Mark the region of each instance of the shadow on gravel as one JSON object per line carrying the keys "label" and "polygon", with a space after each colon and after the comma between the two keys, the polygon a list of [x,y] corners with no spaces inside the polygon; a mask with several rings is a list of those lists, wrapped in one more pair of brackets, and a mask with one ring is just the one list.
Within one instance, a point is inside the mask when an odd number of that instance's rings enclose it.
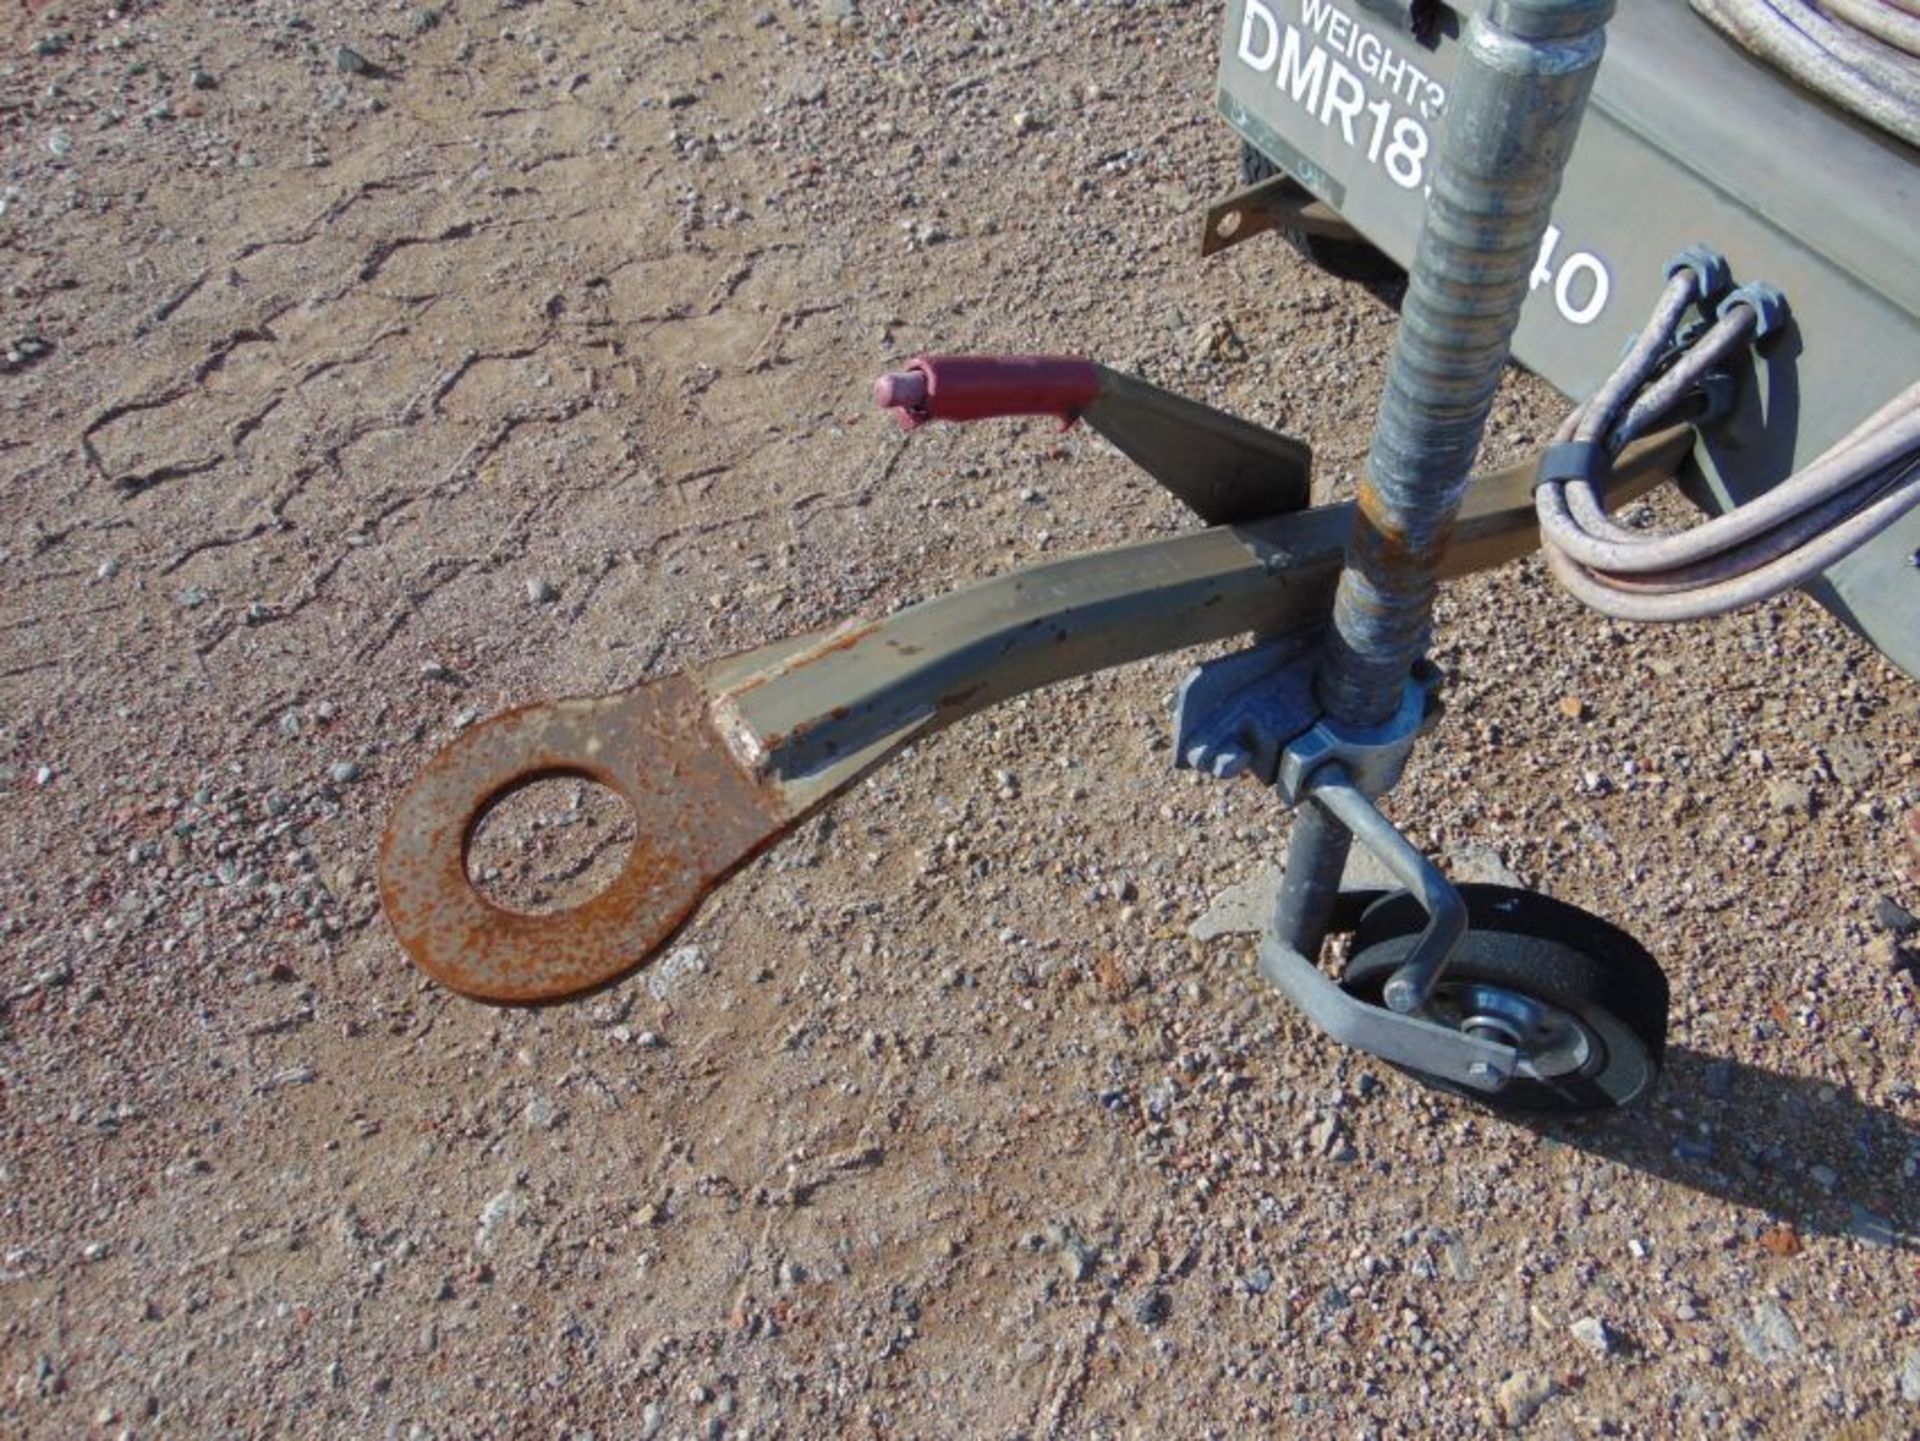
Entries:
{"label": "shadow on gravel", "polygon": [[1663,1081],[1651,1102],[1607,1118],[1578,1123],[1540,1122],[1533,1127],[1540,1136],[1740,1206],[1758,1209],[1804,1233],[1850,1237],[1887,1248],[1920,1249],[1920,1182],[1910,1168],[1920,1168],[1920,1125],[1864,1100],[1847,1087],[1775,1072],[1679,1047],[1669,1047]]}

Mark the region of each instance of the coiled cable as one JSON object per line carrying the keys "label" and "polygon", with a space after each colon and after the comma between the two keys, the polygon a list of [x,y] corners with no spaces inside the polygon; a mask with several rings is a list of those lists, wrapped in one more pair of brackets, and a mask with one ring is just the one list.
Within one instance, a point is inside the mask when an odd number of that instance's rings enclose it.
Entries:
{"label": "coiled cable", "polygon": [[[1554,577],[1581,601],[1616,618],[1639,621],[1698,620],[1756,603],[1811,580],[1920,506],[1920,383],[1881,407],[1804,469],[1750,502],[1676,534],[1647,533],[1620,525],[1607,515],[1596,473],[1546,474],[1534,493],[1543,546]],[[1689,345],[1674,339],[1689,308],[1705,299],[1698,271],[1678,267],[1656,303],[1652,317],[1614,372],[1589,401],[1572,412],[1556,433],[1555,443],[1610,457],[1673,412],[1764,327],[1754,290],[1735,291],[1720,306],[1715,321]]]}
{"label": "coiled cable", "polygon": [[1802,0],[1691,0],[1692,8],[1742,48],[1849,113],[1916,148],[1920,148],[1920,12],[1911,0],[1822,0],[1818,8]]}

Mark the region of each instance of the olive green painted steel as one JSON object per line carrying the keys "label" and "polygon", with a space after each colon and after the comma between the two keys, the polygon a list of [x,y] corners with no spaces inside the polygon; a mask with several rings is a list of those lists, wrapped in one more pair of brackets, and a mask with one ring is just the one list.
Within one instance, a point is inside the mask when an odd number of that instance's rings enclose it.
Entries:
{"label": "olive green painted steel", "polygon": [[1125,373],[1100,366],[1100,391],[1079,417],[1210,525],[1233,524],[1304,508],[1311,499],[1311,449],[1303,442],[1160,388]]}
{"label": "olive green painted steel", "polygon": [[[1339,504],[1236,526],[1213,527],[1026,568],[873,620],[782,641],[611,695],[520,706],[462,733],[431,760],[397,804],[382,845],[381,892],[392,929],[415,960],[444,985],[486,1000],[521,1002],[557,1000],[612,982],[646,961],[731,872],[900,749],[974,712],[1028,690],[1145,657],[1235,635],[1308,632],[1325,626],[1354,508]],[[629,861],[610,890],[576,910],[529,917],[493,905],[471,888],[465,861],[479,818],[513,787],[546,775],[582,775],[615,789],[633,808],[637,834]],[[1469,496],[1447,564],[1449,575],[1500,565],[1537,547],[1530,462],[1486,476]],[[1669,478],[1689,442],[1679,427],[1643,442],[1622,457],[1622,496],[1638,495]]]}
{"label": "olive green painted steel", "polygon": [[1202,230],[1201,256],[1205,258],[1269,231],[1284,230],[1340,241],[1361,241],[1365,238],[1326,203],[1308,194],[1303,194],[1297,182],[1283,172],[1222,198],[1207,209]]}
{"label": "olive green painted steel", "polygon": [[[1705,241],[1728,256],[1736,282],[1766,280],[1782,288],[1793,305],[1793,324],[1743,374],[1738,409],[1697,446],[1688,489],[1711,511],[1766,491],[1920,376],[1920,155],[1853,123],[1737,51],[1677,0],[1627,0],[1609,27],[1607,56],[1554,210],[1554,225],[1514,342],[1514,355],[1570,397],[1587,396],[1612,368],[1664,281],[1663,264],[1687,245]],[[1399,186],[1384,166],[1399,121],[1418,124],[1431,156],[1445,113],[1430,89],[1409,103],[1411,67],[1440,92],[1450,86],[1458,56],[1458,17],[1443,8],[1437,43],[1425,46],[1359,0],[1228,0],[1218,74],[1219,109],[1232,126],[1398,262],[1410,262],[1421,225],[1422,189]],[[1920,511],[1830,571],[1814,594],[1910,674],[1920,676]],[[1290,63],[1281,36],[1272,66],[1258,71],[1238,56],[1250,4],[1299,35]],[[1359,120],[1348,127],[1327,103],[1335,61],[1360,85]],[[1390,117],[1376,154],[1369,160],[1376,105]],[[1318,82],[1300,81],[1318,47]],[[1595,308],[1599,273],[1606,275],[1604,303]]]}

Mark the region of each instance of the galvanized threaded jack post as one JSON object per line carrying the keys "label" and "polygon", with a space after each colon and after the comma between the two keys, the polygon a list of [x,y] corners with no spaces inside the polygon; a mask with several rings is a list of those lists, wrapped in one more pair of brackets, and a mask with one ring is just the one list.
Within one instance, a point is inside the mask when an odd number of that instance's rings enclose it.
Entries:
{"label": "galvanized threaded jack post", "polygon": [[[1327,656],[1318,680],[1319,701],[1330,721],[1354,727],[1378,727],[1400,708],[1413,666],[1427,648],[1438,565],[1454,526],[1560,181],[1602,54],[1614,0],[1495,0],[1469,19],[1426,219],[1417,250],[1336,600]],[[1308,797],[1299,807],[1274,926],[1276,939],[1310,960],[1321,950],[1353,836],[1322,804]]]}

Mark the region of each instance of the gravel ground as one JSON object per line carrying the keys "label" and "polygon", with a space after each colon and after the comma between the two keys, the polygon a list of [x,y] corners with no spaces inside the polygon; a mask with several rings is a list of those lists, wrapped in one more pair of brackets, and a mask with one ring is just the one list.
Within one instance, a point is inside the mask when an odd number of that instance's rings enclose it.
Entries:
{"label": "gravel ground", "polygon": [[[1288,821],[1266,792],[1170,771],[1166,699],[1194,657],[1174,656],[1015,702],[914,749],[739,876],[651,970],[574,1007],[492,1010],[426,984],[391,943],[373,895],[373,846],[396,789],[457,730],[513,701],[622,686],[854,613],[878,614],[1012,564],[1179,528],[1178,509],[1095,440],[1034,423],[899,435],[864,399],[870,375],[917,349],[1080,350],[1308,438],[1325,492],[1351,487],[1392,337],[1391,307],[1262,241],[1200,264],[1197,211],[1233,181],[1235,145],[1209,111],[1217,6],[966,3],[106,3],[58,0],[0,11],[0,566],[0,1432],[25,1436],[1475,1435],[1920,1434],[1915,957],[1886,928],[1920,893],[1920,690],[1802,598],[1681,632],[1611,625],[1578,611],[1532,562],[1452,587],[1441,608],[1450,715],[1393,803],[1418,840],[1620,919],[1656,949],[1676,985],[1669,1073],[1645,1107],[1597,1123],[1515,1126],[1326,1045],[1264,990],[1216,900],[1273,865]],[[498,819],[482,853],[502,894],[547,904],[619,851],[621,818],[557,783]],[[1560,402],[1519,380],[1497,407],[1489,449],[1509,457],[1548,433]]]}

